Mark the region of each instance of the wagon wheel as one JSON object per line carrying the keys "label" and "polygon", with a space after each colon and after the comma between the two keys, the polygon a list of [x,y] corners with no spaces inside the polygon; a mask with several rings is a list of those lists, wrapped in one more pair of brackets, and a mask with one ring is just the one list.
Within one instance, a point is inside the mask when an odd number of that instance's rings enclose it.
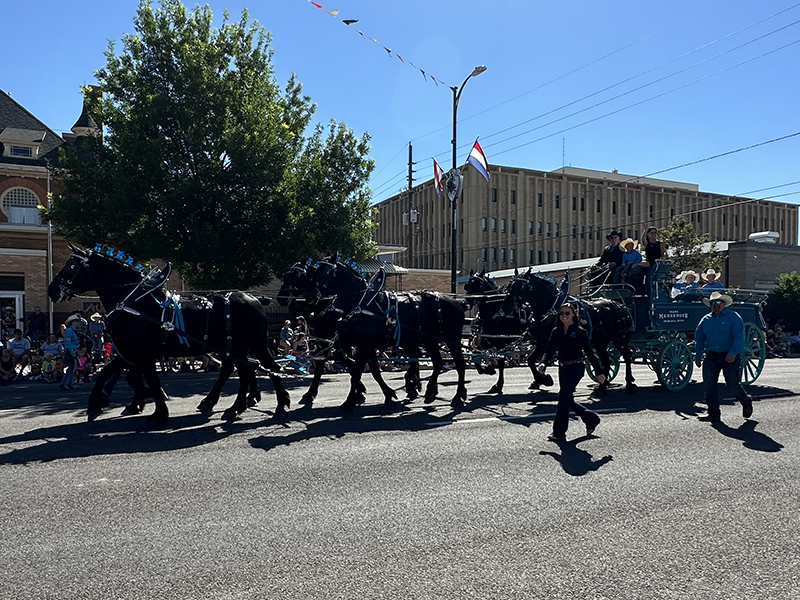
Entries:
{"label": "wagon wheel", "polygon": [[746,323],[744,328],[745,342],[744,348],[741,355],[740,376],[741,383],[747,385],[754,383],[762,371],[766,356],[766,347],[763,332],[752,323]]}
{"label": "wagon wheel", "polygon": [[691,350],[683,340],[672,340],[661,348],[655,368],[659,381],[667,390],[675,392],[683,390],[690,381],[693,369],[693,358]]}
{"label": "wagon wheel", "polygon": [[[611,362],[607,381],[610,383],[615,378],[619,371],[620,365],[620,360],[621,356],[618,349],[613,343],[609,343],[607,350],[609,358]],[[586,371],[589,376],[594,382],[598,383],[597,374],[594,369],[589,360],[585,360]]]}

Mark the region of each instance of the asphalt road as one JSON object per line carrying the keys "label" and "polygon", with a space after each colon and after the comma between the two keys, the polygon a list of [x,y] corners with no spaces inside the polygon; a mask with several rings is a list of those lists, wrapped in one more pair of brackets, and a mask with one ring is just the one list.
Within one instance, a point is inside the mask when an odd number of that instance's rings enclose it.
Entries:
{"label": "asphalt road", "polygon": [[[454,373],[444,374],[440,400],[426,406],[420,401],[387,410],[370,380],[367,403],[348,415],[338,408],[347,388],[343,376],[327,377],[314,408],[293,407],[288,419],[273,420],[274,396],[265,392],[263,402],[230,425],[218,419],[233,397],[227,395],[211,417],[194,411],[214,375],[175,374],[164,377],[171,415],[167,428],[147,431],[144,416],[119,416],[129,391],[119,386],[109,411],[92,424],[84,420],[86,389],[69,393],[39,382],[22,382],[0,390],[0,598],[7,599],[187,599],[516,598],[773,600],[800,598],[799,447],[800,359],[770,360],[751,391],[756,399],[753,418],[745,421],[737,404],[723,403],[723,424],[715,427],[695,419],[702,411],[700,385],[675,395],[661,389],[646,366],[634,367],[640,389],[632,397],[617,387],[601,400],[590,400],[587,378],[578,393],[604,417],[595,437],[587,438],[579,422],[572,421],[566,445],[547,442],[555,404],[555,391],[529,392],[530,376],[522,368],[508,371],[504,396],[485,395],[495,378],[468,372],[470,399],[465,410],[453,411],[446,400],[456,390]],[[301,378],[288,381],[295,404],[305,386]],[[395,388],[401,385],[398,372],[385,374]]]}

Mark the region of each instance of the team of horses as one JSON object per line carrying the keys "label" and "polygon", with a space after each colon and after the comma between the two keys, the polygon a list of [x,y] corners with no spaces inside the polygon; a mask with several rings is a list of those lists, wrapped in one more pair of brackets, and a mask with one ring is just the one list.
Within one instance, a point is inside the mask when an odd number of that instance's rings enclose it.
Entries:
{"label": "team of horses", "polygon": [[[457,374],[456,390],[449,403],[458,409],[467,402],[465,349],[469,349],[474,362],[496,361],[499,377],[489,393],[502,393],[507,350],[525,345],[534,388],[552,384],[552,378],[537,371],[559,306],[568,300],[576,306],[583,326],[587,329],[605,375],[613,367],[607,350],[613,344],[627,365],[626,390],[633,390],[628,342],[633,323],[626,305],[605,299],[581,299],[569,295],[569,279],[560,283],[532,272],[517,273],[505,288],[500,288],[484,273],[472,273],[464,288],[463,300],[433,291],[394,292],[383,289],[383,271],[369,279],[353,261],[330,257],[296,264],[285,274],[277,300],[293,314],[306,317],[315,349],[311,359],[316,363],[312,383],[300,402],[311,406],[318,394],[325,361],[335,356],[346,363],[350,378],[350,390],[341,407],[350,411],[365,400],[366,388],[360,377],[368,366],[388,405],[397,403],[397,392],[384,381],[377,357],[390,349],[402,353],[406,365],[404,387],[408,400],[414,400],[422,390],[420,360],[430,360],[431,370],[423,395],[425,404],[435,401],[439,392],[438,380],[446,364],[444,349]],[[136,394],[122,414],[142,412],[145,397],[152,395],[156,409],[147,419],[151,426],[164,426],[169,414],[155,364],[163,357],[193,356],[213,352],[222,358],[221,376],[197,409],[211,413],[232,370],[239,371],[239,388],[234,404],[224,411],[221,418],[231,421],[260,399],[256,373],[266,373],[275,388],[277,416],[285,415],[291,402],[281,378],[281,369],[269,349],[269,329],[262,299],[240,291],[176,294],[164,289],[170,268],[147,270],[119,251],[98,245],[95,249],[71,248],[71,257],[49,285],[48,295],[56,303],[94,290],[103,306],[117,357],[99,372],[89,397],[88,420],[97,419],[107,404],[104,385],[126,368]],[[478,307],[470,345],[462,342],[467,309]],[[605,394],[607,381],[597,391]]]}

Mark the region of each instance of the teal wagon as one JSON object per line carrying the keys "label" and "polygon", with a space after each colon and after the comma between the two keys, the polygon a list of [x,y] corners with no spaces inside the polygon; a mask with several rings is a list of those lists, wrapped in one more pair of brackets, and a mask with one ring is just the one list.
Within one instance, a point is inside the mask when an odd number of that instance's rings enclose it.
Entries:
{"label": "teal wagon", "polygon": [[[710,311],[703,302],[704,294],[697,292],[670,296],[674,280],[671,275],[672,261],[658,261],[646,278],[646,295],[635,295],[629,285],[604,285],[581,297],[604,297],[625,303],[634,317],[634,329],[630,342],[635,359],[645,362],[656,374],[661,385],[671,391],[681,391],[690,383],[694,365],[694,332],[701,318]],[[724,291],[735,300],[730,308],[741,316],[745,325],[745,346],[742,355],[740,378],[743,384],[753,384],[761,373],[766,356],[765,336],[766,324],[762,315],[762,308],[766,301],[767,292],[736,289],[728,289]],[[611,345],[608,350],[614,358],[612,370],[609,376],[612,380],[619,370],[619,355]],[[596,375],[587,361],[587,371],[594,380]]]}

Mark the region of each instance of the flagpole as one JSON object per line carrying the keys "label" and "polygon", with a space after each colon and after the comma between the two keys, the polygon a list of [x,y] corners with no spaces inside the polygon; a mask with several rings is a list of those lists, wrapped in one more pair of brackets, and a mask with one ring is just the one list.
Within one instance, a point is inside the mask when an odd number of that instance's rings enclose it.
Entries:
{"label": "flagpole", "polygon": [[[453,112],[452,135],[452,169],[450,173],[450,177],[462,177],[457,167],[457,109],[461,94],[466,84],[469,79],[482,73],[487,69],[482,65],[476,67],[472,72],[463,82],[459,88],[451,87],[453,94]],[[463,191],[461,185],[455,185],[458,192],[451,200],[452,204],[452,220],[451,273],[451,294],[457,294],[457,237],[458,233],[457,224],[457,206],[459,197]]]}

